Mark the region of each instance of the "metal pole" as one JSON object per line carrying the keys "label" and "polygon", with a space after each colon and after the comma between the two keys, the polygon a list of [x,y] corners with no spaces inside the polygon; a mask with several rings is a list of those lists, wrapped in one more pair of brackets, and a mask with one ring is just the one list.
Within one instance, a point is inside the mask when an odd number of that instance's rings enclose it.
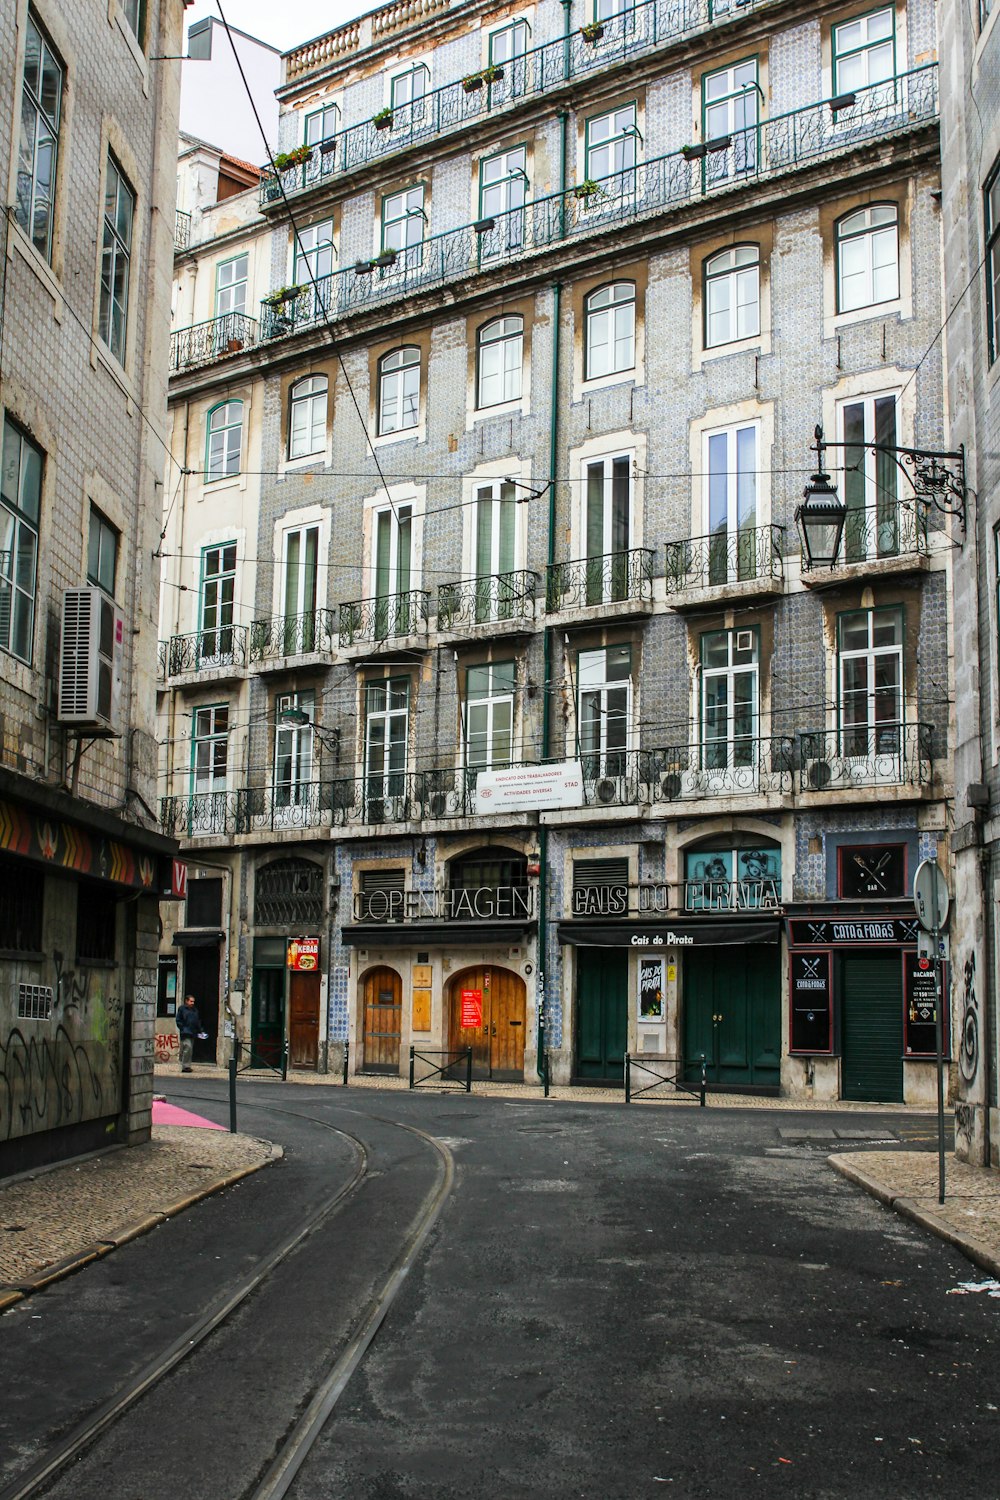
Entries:
{"label": "metal pole", "polygon": [[935,919],[932,936],[934,945],[933,963],[935,986],[936,1041],[939,1188],[938,1199],[940,1205],[945,1203],[945,1145],[943,1036],[944,1038],[943,1015],[942,980],[940,956],[940,933],[937,921],[940,905],[937,899],[937,889],[935,885]]}
{"label": "metal pole", "polygon": [[230,1133],[237,1134],[237,1111],[236,1092],[237,1064],[236,1057],[231,1057],[228,1062],[229,1098],[229,1125]]}
{"label": "metal pole", "polygon": [[344,1087],[348,1087],[349,1069],[349,1040],[345,1040],[344,1044],[343,1063],[343,1075],[342,1082]]}
{"label": "metal pole", "polygon": [[409,1049],[409,1089],[413,1089],[415,1085],[414,1079],[415,1075],[415,1048],[412,1044]]}
{"label": "metal pole", "polygon": [[288,1061],[288,1042],[287,1037],[283,1039],[281,1075],[283,1081],[287,1081]]}
{"label": "metal pole", "polygon": [[704,1057],[703,1055],[701,1066],[700,1094],[699,1101],[700,1107],[705,1107],[706,1103],[707,1071]]}
{"label": "metal pole", "polygon": [[467,1094],[471,1094],[473,1049],[469,1047],[466,1052],[466,1083],[465,1090]]}
{"label": "metal pole", "polygon": [[549,1055],[547,1049],[545,1050],[543,1064],[543,1091],[545,1099],[549,1097],[550,1085]]}
{"label": "metal pole", "polygon": [[624,1058],[625,1101],[628,1105],[631,1101],[630,1057],[627,1051]]}

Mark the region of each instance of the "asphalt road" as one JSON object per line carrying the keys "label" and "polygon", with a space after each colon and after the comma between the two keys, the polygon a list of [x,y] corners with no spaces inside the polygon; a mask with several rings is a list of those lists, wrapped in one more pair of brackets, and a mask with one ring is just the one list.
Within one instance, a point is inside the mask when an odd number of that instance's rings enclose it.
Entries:
{"label": "asphalt road", "polygon": [[[637,1500],[650,1496],[940,1497],[957,1486],[987,1498],[1000,1495],[996,1451],[1000,1428],[1000,1300],[947,1293],[981,1274],[954,1251],[885,1210],[826,1166],[837,1128],[900,1135],[934,1146],[925,1118],[503,1101],[462,1095],[380,1093],[261,1084],[244,1088],[239,1126],[282,1142],[286,1158],[20,1306],[0,1320],[0,1479],[7,1480],[222,1292],[368,1155],[366,1180],[235,1315],[52,1486],[59,1500],[240,1500],[251,1495],[320,1378],[355,1331],[359,1313],[381,1289],[440,1172],[440,1156],[408,1124],[447,1144],[457,1165],[454,1187],[428,1241],[289,1492],[297,1500],[467,1500],[471,1497]],[[170,1098],[224,1120],[223,1088],[196,1078],[171,1083]]]}

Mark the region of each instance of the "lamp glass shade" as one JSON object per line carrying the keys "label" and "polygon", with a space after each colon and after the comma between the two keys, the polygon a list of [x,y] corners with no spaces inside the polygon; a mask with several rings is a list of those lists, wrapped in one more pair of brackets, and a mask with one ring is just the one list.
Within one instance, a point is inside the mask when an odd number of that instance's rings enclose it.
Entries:
{"label": "lamp glass shade", "polygon": [[803,502],[795,511],[795,521],[799,528],[808,568],[827,566],[833,568],[838,557],[846,518],[846,510],[827,474],[819,472],[812,476],[803,493]]}

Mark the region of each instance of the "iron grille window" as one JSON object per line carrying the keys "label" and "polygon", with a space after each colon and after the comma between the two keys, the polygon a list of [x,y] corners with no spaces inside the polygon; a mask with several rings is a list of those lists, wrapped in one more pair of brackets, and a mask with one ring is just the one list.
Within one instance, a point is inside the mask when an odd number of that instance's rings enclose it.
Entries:
{"label": "iron grille window", "polygon": [[53,999],[53,991],[51,987],[20,983],[18,989],[17,1018],[23,1020],[47,1020],[51,1018]]}
{"label": "iron grille window", "polygon": [[117,903],[113,894],[100,886],[81,883],[77,888],[77,925],[76,956],[78,960],[100,963],[114,963],[116,954]]}
{"label": "iron grille window", "polygon": [[4,861],[0,866],[0,951],[20,953],[40,953],[42,949],[42,933],[44,894],[44,876],[40,872]]}
{"label": "iron grille window", "polygon": [[475,851],[452,861],[449,866],[449,885],[452,890],[491,890],[515,888],[527,889],[527,863],[525,857],[501,849]]}
{"label": "iron grille window", "polygon": [[189,880],[186,910],[187,925],[195,927],[215,927],[221,925],[222,909],[222,891],[223,883],[221,878],[203,878]]}
{"label": "iron grille window", "polygon": [[323,867],[300,858],[272,862],[257,871],[255,882],[255,915],[258,926],[294,926],[303,930],[314,929],[321,923],[323,915]]}

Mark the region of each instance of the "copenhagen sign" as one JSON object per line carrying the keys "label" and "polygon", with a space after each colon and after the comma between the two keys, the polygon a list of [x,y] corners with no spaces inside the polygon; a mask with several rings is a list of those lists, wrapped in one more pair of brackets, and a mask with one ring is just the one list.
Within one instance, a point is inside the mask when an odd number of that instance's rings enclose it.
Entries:
{"label": "copenhagen sign", "polygon": [[418,922],[424,920],[468,921],[493,920],[530,920],[533,908],[531,888],[510,886],[432,891],[381,890],[359,893],[355,898],[355,919],[361,922]]}
{"label": "copenhagen sign", "polygon": [[521,765],[499,770],[480,771],[477,776],[475,791],[475,810],[478,815],[524,811],[578,808],[584,806],[584,788],[581,762],[573,761],[547,765]]}

